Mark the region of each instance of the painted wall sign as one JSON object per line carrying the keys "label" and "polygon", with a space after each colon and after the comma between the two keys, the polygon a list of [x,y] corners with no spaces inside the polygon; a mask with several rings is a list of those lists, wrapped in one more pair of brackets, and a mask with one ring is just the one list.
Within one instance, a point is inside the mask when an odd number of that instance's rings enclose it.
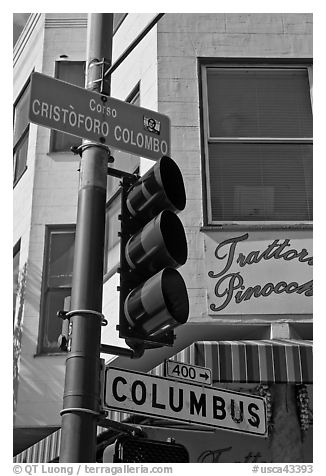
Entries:
{"label": "painted wall sign", "polygon": [[208,291],[208,314],[311,314],[312,310],[313,283],[312,278],[312,238],[310,232],[281,232],[271,237],[271,232],[238,233],[208,232],[205,236],[205,255]]}

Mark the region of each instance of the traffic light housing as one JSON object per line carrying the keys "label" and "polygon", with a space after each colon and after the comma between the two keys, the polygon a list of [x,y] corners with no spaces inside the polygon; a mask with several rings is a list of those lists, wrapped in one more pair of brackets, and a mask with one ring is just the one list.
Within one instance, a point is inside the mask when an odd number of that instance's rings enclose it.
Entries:
{"label": "traffic light housing", "polygon": [[120,262],[120,301],[119,336],[125,339],[130,348],[145,344],[150,347],[173,344],[174,338],[173,329],[187,321],[189,312],[189,303],[187,291],[183,278],[176,269],[184,264],[187,258],[187,243],[184,229],[177,213],[185,208],[186,200],[183,178],[177,164],[169,157],[163,156],[145,175],[132,183],[126,178],[122,180]]}
{"label": "traffic light housing", "polygon": [[183,445],[175,443],[169,442],[150,440],[144,437],[136,437],[124,435],[120,437],[116,440],[114,457],[113,460],[114,463],[173,463],[189,463],[189,455],[187,450]]}

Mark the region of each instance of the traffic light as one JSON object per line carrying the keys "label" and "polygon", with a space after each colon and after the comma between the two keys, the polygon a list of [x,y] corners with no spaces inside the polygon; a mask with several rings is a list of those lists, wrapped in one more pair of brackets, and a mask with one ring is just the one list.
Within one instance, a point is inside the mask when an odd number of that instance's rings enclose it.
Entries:
{"label": "traffic light", "polygon": [[120,275],[120,305],[119,336],[126,339],[127,344],[132,347],[145,343],[149,347],[153,346],[172,345],[174,338],[173,329],[187,321],[189,312],[189,304],[187,291],[183,278],[176,269],[185,263],[187,258],[187,243],[184,228],[176,214],[185,208],[186,201],[185,190],[182,176],[179,168],[171,158],[163,156],[147,173],[132,184],[125,178],[122,183]]}
{"label": "traffic light", "polygon": [[136,437],[123,435],[116,440],[113,462],[118,463],[126,462],[131,463],[189,463],[189,456],[188,452],[184,446],[176,443],[151,440],[144,437]]}

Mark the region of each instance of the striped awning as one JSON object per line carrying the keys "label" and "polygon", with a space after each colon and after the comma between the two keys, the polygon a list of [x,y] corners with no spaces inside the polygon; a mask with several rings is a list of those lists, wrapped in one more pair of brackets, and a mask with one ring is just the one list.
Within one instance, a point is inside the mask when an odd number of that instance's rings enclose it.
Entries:
{"label": "striped awning", "polygon": [[[213,382],[230,383],[234,382],[249,383],[291,383],[298,384],[302,383],[309,384],[313,383],[312,341],[294,340],[283,340],[208,341],[197,342],[175,355],[172,360],[210,368],[212,372]],[[151,373],[163,375],[161,365]]]}

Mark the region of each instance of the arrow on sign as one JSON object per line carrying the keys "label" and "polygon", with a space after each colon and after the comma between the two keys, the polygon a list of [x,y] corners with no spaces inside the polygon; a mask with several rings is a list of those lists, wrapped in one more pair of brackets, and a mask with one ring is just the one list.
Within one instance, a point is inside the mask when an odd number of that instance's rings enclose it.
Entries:
{"label": "arrow on sign", "polygon": [[205,372],[204,374],[200,374],[200,377],[204,378],[206,381],[209,377],[209,375]]}

